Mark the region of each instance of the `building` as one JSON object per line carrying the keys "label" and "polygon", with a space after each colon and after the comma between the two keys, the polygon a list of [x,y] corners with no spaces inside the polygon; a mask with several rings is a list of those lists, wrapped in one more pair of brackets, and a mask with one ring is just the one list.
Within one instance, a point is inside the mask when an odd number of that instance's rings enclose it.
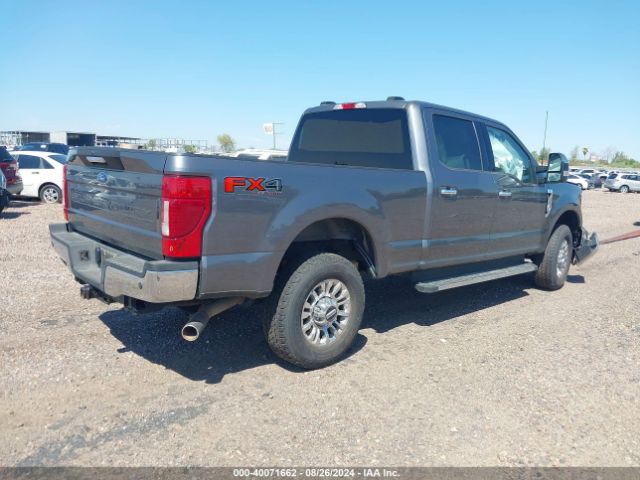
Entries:
{"label": "building", "polygon": [[96,143],[96,133],[63,131],[53,132],[46,132],[24,131],[14,130],[16,131],[0,131],[0,144],[11,146],[20,146],[29,143],[39,142],[44,143],[63,143],[72,146],[94,146]]}
{"label": "building", "polygon": [[137,137],[114,136],[104,135],[97,135],[96,140],[96,146],[100,146],[117,147],[135,149],[144,149],[148,142],[148,140]]}
{"label": "building", "polygon": [[16,147],[34,142],[49,143],[63,143],[71,147],[80,146],[101,146],[137,149],[148,149],[164,151],[180,151],[191,146],[196,152],[211,153],[215,152],[215,147],[209,147],[207,140],[189,140],[178,138],[161,138],[147,139],[136,137],[113,135],[100,135],[89,132],[72,132],[68,131],[46,132],[24,131],[15,130],[13,131],[0,131],[0,145],[5,145],[11,147]]}
{"label": "building", "polygon": [[17,146],[33,142],[50,142],[50,132],[22,131],[0,131],[0,145]]}

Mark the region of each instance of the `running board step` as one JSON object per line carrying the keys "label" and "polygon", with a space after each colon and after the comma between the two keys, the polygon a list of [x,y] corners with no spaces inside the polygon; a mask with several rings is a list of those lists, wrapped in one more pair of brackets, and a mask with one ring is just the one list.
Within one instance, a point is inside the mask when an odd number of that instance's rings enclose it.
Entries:
{"label": "running board step", "polygon": [[415,286],[416,290],[423,293],[435,293],[441,291],[459,287],[493,280],[522,274],[536,271],[538,267],[532,263],[523,263],[523,264],[487,271],[459,276],[435,281],[418,283]]}

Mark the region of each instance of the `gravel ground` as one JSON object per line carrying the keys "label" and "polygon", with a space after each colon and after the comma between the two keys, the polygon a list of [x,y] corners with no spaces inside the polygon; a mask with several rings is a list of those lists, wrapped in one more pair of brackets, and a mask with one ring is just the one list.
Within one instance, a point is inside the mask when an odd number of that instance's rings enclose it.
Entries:
{"label": "gravel ground", "polygon": [[[77,284],[49,246],[47,225],[62,220],[61,207],[21,201],[6,210],[0,217],[0,465],[273,465],[292,466],[333,465],[456,466],[519,465],[640,466],[640,238],[607,245],[587,264],[572,268],[567,285],[559,292],[543,292],[532,287],[531,277],[523,276],[432,295],[420,295],[398,278],[368,284],[364,326],[347,360],[320,371],[302,372],[279,361],[264,343],[260,323],[250,308],[232,310],[210,325],[199,342],[188,344],[178,334],[186,317],[176,309],[134,317],[117,307],[80,299]],[[584,193],[585,224],[606,239],[640,227],[640,194]]]}

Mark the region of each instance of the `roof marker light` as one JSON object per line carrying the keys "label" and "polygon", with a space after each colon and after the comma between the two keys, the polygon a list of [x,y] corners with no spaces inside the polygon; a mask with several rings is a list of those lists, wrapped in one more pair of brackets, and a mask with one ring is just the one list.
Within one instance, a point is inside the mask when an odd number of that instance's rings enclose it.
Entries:
{"label": "roof marker light", "polygon": [[333,107],[334,110],[345,110],[358,109],[362,109],[366,108],[366,104],[362,102],[357,102],[359,103],[344,103],[338,104]]}

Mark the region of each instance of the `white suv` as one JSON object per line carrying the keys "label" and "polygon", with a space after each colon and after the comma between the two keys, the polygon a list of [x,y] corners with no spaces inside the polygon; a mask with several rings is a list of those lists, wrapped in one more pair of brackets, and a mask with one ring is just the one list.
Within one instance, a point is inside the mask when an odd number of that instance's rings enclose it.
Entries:
{"label": "white suv", "polygon": [[636,192],[640,191],[640,175],[626,173],[622,174],[618,173],[619,174],[610,174],[605,182],[604,186],[611,191],[618,191],[625,193],[636,191]]}

